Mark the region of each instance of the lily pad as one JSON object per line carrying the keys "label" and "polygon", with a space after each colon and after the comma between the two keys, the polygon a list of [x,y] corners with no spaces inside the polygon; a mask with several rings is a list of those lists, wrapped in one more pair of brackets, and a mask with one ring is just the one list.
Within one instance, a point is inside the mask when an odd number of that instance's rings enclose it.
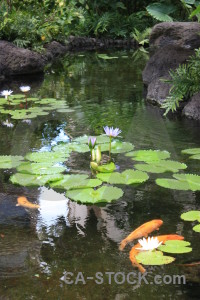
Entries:
{"label": "lily pad", "polygon": [[90,151],[89,146],[85,144],[73,143],[61,143],[59,144],[55,146],[54,146],[52,150],[55,151],[63,152],[67,154],[67,153],[71,153],[73,151],[80,153],[90,152],[88,151]]}
{"label": "lily pad", "polygon": [[125,184],[129,185],[132,184],[145,182],[150,177],[144,172],[131,170],[127,170],[121,173],[116,172],[109,174],[111,173],[101,173],[97,174],[97,178],[98,178],[103,181],[106,182],[113,184]]}
{"label": "lily pad", "polygon": [[179,254],[184,253],[188,253],[192,251],[192,248],[187,246],[190,246],[190,243],[186,241],[178,240],[168,240],[170,241],[166,241],[164,245],[161,245],[158,249],[161,251],[168,253],[174,253]]}
{"label": "lily pad", "polygon": [[200,232],[200,224],[195,226],[194,225],[193,230],[196,232]]}
{"label": "lily pad", "polygon": [[[96,141],[97,144],[109,143],[109,139],[110,140],[108,136],[106,135],[102,135],[95,137],[97,138]],[[73,140],[73,142],[81,143],[81,144],[83,143],[88,144],[88,140],[89,136],[85,135],[84,136],[78,137]]]}
{"label": "lily pad", "polygon": [[[127,152],[132,151],[134,147],[133,144],[127,142],[117,141],[113,141],[111,144],[111,153],[123,153]],[[105,143],[107,144],[102,144],[101,146],[101,150],[102,152],[107,151],[109,151],[109,143]]]}
{"label": "lily pad", "polygon": [[166,159],[170,157],[170,153],[168,151],[152,150],[140,150],[136,151],[133,151],[126,154],[126,156],[132,157],[133,160],[138,161],[150,162],[154,162]]}
{"label": "lily pad", "polygon": [[90,179],[86,178],[89,176],[85,175],[81,175],[65,175],[62,180],[52,183],[51,186],[52,187],[60,188],[68,190],[71,189],[77,189],[81,188],[82,189],[87,188],[91,188],[99,186],[102,184],[102,181],[101,181],[97,179]]}
{"label": "lily pad", "polygon": [[16,173],[10,177],[10,181],[14,184],[17,184],[23,186],[42,186],[46,184],[47,183],[60,180],[64,177],[63,176],[62,174],[46,175],[34,175],[28,174]]}
{"label": "lily pad", "polygon": [[163,265],[171,263],[176,259],[174,257],[166,256],[165,257],[161,251],[141,251],[136,257],[137,261],[145,265]]}
{"label": "lily pad", "polygon": [[6,156],[0,156],[0,169],[9,169],[14,168],[20,165],[22,160],[25,158],[22,156],[8,156],[4,155]]}
{"label": "lily pad", "polygon": [[50,152],[46,151],[44,152],[37,152],[29,153],[26,155],[26,159],[35,162],[42,162],[40,163],[49,162],[53,163],[56,162],[62,162],[66,161],[66,160],[69,156],[69,154],[68,153],[58,152]]}
{"label": "lily pad", "polygon": [[187,167],[187,165],[186,164],[175,161],[167,160],[159,160],[161,161],[144,164],[136,164],[134,167],[139,170],[151,173],[157,173],[172,172],[177,172],[182,169],[186,169]]}
{"label": "lily pad", "polygon": [[82,203],[90,203],[92,204],[104,202],[111,202],[111,201],[119,199],[123,195],[123,191],[120,188],[107,186],[104,186],[100,188],[95,190],[91,188],[81,189],[71,190],[66,193],[66,196],[75,201],[78,201]]}
{"label": "lily pad", "polygon": [[181,219],[185,220],[186,221],[199,221],[200,223],[200,211],[191,210],[193,211],[189,211],[185,213],[181,214]]}
{"label": "lily pad", "polygon": [[184,154],[188,154],[193,155],[200,154],[200,148],[189,148],[191,149],[187,149],[180,151]]}
{"label": "lily pad", "polygon": [[92,162],[91,161],[90,165],[93,170],[103,173],[109,173],[113,172],[116,168],[115,164],[112,162],[107,164],[101,165],[96,164],[98,163]]}
{"label": "lily pad", "polygon": [[40,174],[42,175],[47,174],[45,175],[52,174],[56,174],[64,172],[66,169],[65,167],[52,165],[52,163],[35,163],[25,162],[18,166],[17,171],[21,173],[34,174]]}
{"label": "lily pad", "polygon": [[106,54],[98,54],[97,56],[102,59],[107,60],[116,59],[119,57],[113,56],[109,56]]}
{"label": "lily pad", "polygon": [[173,177],[177,179],[178,180],[173,179],[169,179],[163,178],[156,179],[156,184],[165,188],[173,189],[178,190],[190,190],[195,191],[200,190],[200,176],[192,174],[173,174]]}

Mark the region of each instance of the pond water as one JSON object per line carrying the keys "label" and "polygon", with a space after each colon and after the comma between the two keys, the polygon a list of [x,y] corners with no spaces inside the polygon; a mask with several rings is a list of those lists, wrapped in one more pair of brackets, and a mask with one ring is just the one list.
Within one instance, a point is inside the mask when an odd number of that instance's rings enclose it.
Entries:
{"label": "pond water", "polygon": [[[62,194],[44,187],[36,188],[19,187],[9,183],[9,177],[15,170],[0,170],[0,299],[117,299],[199,299],[200,291],[199,269],[186,270],[177,265],[189,262],[200,261],[200,236],[192,230],[191,223],[180,220],[181,213],[194,209],[200,209],[200,193],[168,190],[155,185],[155,179],[161,175],[151,175],[147,182],[140,185],[123,187],[124,193],[123,197],[109,204],[89,206],[78,204],[69,200]],[[48,115],[32,119],[30,125],[19,120],[13,121],[14,128],[0,127],[0,155],[24,155],[30,151],[47,150],[61,141],[67,142],[70,137],[77,137],[84,134],[97,135],[103,133],[104,125],[120,127],[123,139],[134,144],[136,149],[157,149],[170,151],[172,159],[188,164],[188,173],[200,174],[198,161],[189,160],[187,156],[180,153],[182,149],[200,147],[200,138],[199,123],[176,117],[170,119],[162,117],[159,109],[146,104],[143,98],[143,87],[141,74],[145,64],[144,57],[136,57],[132,51],[120,51],[107,53],[118,58],[110,60],[104,60],[98,57],[98,52],[69,54],[55,66],[47,68],[44,78],[40,76],[20,78],[7,82],[1,88],[12,89],[17,93],[17,87],[22,84],[31,84],[31,96],[50,97],[64,100],[75,111],[70,113],[53,112]],[[119,242],[133,230],[145,222],[155,218],[161,218],[164,222],[159,234],[175,233],[183,235],[192,244],[193,250],[190,254],[176,255],[176,262],[165,266],[147,267],[148,274],[147,279],[151,282],[155,275],[182,275],[187,272],[187,284],[169,283],[153,284],[142,282],[117,284],[113,278],[109,284],[107,272],[121,272],[128,273],[134,271],[137,278],[137,269],[133,268],[129,259],[130,244],[121,253],[118,249]],[[87,154],[74,154],[66,164],[70,173],[72,169],[85,171],[89,169],[89,158]],[[25,195],[31,202],[40,204],[40,210],[30,210],[16,206],[17,196]],[[115,162],[122,169],[133,168],[134,163],[131,159],[122,154],[114,156]],[[68,285],[65,280],[65,272],[72,272],[74,281],[80,271],[87,283],[81,281]],[[102,272],[104,281],[101,285],[86,277],[94,277],[97,272]],[[1,120],[6,120],[5,116],[0,114]]]}

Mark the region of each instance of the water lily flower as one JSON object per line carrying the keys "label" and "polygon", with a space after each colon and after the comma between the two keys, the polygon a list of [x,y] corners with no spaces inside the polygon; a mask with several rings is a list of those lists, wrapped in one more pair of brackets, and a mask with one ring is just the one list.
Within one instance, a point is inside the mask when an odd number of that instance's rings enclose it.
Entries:
{"label": "water lily flower", "polygon": [[8,97],[9,96],[14,92],[11,90],[5,90],[1,92],[1,95],[6,97],[5,98],[6,100]]}
{"label": "water lily flower", "polygon": [[29,91],[30,91],[31,87],[30,89],[30,86],[22,86],[21,85],[20,90],[25,93]]}
{"label": "water lily flower", "polygon": [[11,128],[15,126],[7,120],[4,122],[2,122],[2,125],[6,126]]}
{"label": "water lily flower", "polygon": [[91,151],[92,148],[93,150],[96,144],[96,137],[89,137],[88,140],[88,144]]}
{"label": "water lily flower", "polygon": [[138,240],[138,241],[142,247],[140,248],[135,248],[142,251],[151,251],[159,247],[162,243],[162,240],[160,243],[157,238],[158,237],[148,237],[148,239],[143,238],[143,239]]}
{"label": "water lily flower", "polygon": [[111,137],[110,138],[118,136],[118,135],[123,131],[119,130],[119,128],[115,128],[115,130],[113,127],[109,127],[107,126],[103,128],[105,129],[104,130],[107,136]]}
{"label": "water lily flower", "polygon": [[29,119],[26,119],[21,122],[26,123],[29,125],[33,122]]}

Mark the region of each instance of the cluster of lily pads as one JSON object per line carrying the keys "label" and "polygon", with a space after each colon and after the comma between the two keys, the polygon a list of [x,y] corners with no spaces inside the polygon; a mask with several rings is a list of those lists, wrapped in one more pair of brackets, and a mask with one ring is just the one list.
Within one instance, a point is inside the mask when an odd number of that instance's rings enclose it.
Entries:
{"label": "cluster of lily pads", "polygon": [[[166,151],[156,150],[143,150],[133,151],[134,147],[131,143],[121,141],[118,136],[121,132],[118,128],[114,128],[104,127],[105,134],[95,137],[83,136],[72,139],[70,142],[62,142],[53,147],[50,151],[28,153],[24,158],[20,156],[0,156],[0,168],[16,168],[17,172],[10,177],[11,183],[26,186],[38,186],[47,185],[52,188],[66,190],[66,196],[75,201],[79,201],[83,203],[87,203],[108,202],[119,199],[124,194],[122,189],[112,185],[132,185],[146,182],[149,178],[149,173],[157,173],[172,172],[175,179],[160,178],[156,179],[156,183],[160,186],[173,189],[192,190],[200,190],[200,176],[191,174],[180,174],[179,171],[187,168],[186,164],[170,160],[170,153]],[[73,152],[84,153],[90,153],[90,165],[91,173],[89,170],[78,174],[76,170],[69,170],[67,167],[67,161]],[[122,153],[131,158],[135,163],[134,168],[130,168],[122,172],[116,166],[110,155]],[[51,103],[50,106],[55,108],[57,100],[44,99],[39,102],[43,104]],[[108,151],[109,155],[103,153]],[[35,100],[36,104],[40,100]]]}
{"label": "cluster of lily pads", "polygon": [[181,216],[181,220],[182,219],[186,221],[192,221],[190,222],[198,221],[199,223],[199,224],[194,226],[193,229],[196,232],[200,232],[200,211],[189,211],[185,213],[184,212]]}
{"label": "cluster of lily pads", "polygon": [[[19,120],[27,119],[32,119],[38,117],[36,116],[41,116],[48,115],[50,111],[56,110],[58,112],[65,113],[69,113],[75,110],[69,108],[66,104],[64,100],[59,100],[52,98],[47,98],[41,99],[32,97],[28,97],[27,93],[30,89],[30,87],[21,87],[21,91],[25,94],[18,94],[12,95],[12,91],[4,91],[0,94],[6,98],[0,98],[0,113],[7,115],[12,119],[21,119]],[[13,127],[14,126],[9,126],[10,122],[7,121],[3,123],[3,124],[9,127]]]}

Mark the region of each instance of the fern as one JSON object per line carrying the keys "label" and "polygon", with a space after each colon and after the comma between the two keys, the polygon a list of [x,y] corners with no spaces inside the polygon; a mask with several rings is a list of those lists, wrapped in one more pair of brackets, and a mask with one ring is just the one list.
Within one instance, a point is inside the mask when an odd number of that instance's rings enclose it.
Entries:
{"label": "fern", "polygon": [[141,32],[135,28],[134,30],[135,31],[131,33],[131,37],[133,37],[140,45],[144,46],[144,44],[148,44],[149,42],[149,38],[151,30],[151,28],[147,28],[143,31]]}
{"label": "fern", "polygon": [[171,71],[169,72],[171,79],[172,80],[162,80],[165,82],[172,84],[172,86],[170,90],[169,95],[165,100],[161,107],[165,109],[165,115],[170,111],[174,112],[175,111],[176,111],[179,106],[180,102],[192,96],[196,93],[200,91],[200,49],[197,49],[195,55],[190,58],[187,65],[185,64],[179,66],[175,71]]}
{"label": "fern", "polygon": [[168,15],[176,11],[176,7],[175,6],[171,4],[169,5],[161,3],[154,3],[149,5],[146,8],[147,12],[154,18],[159,21],[168,22],[169,22],[173,21],[172,17],[171,17]]}

